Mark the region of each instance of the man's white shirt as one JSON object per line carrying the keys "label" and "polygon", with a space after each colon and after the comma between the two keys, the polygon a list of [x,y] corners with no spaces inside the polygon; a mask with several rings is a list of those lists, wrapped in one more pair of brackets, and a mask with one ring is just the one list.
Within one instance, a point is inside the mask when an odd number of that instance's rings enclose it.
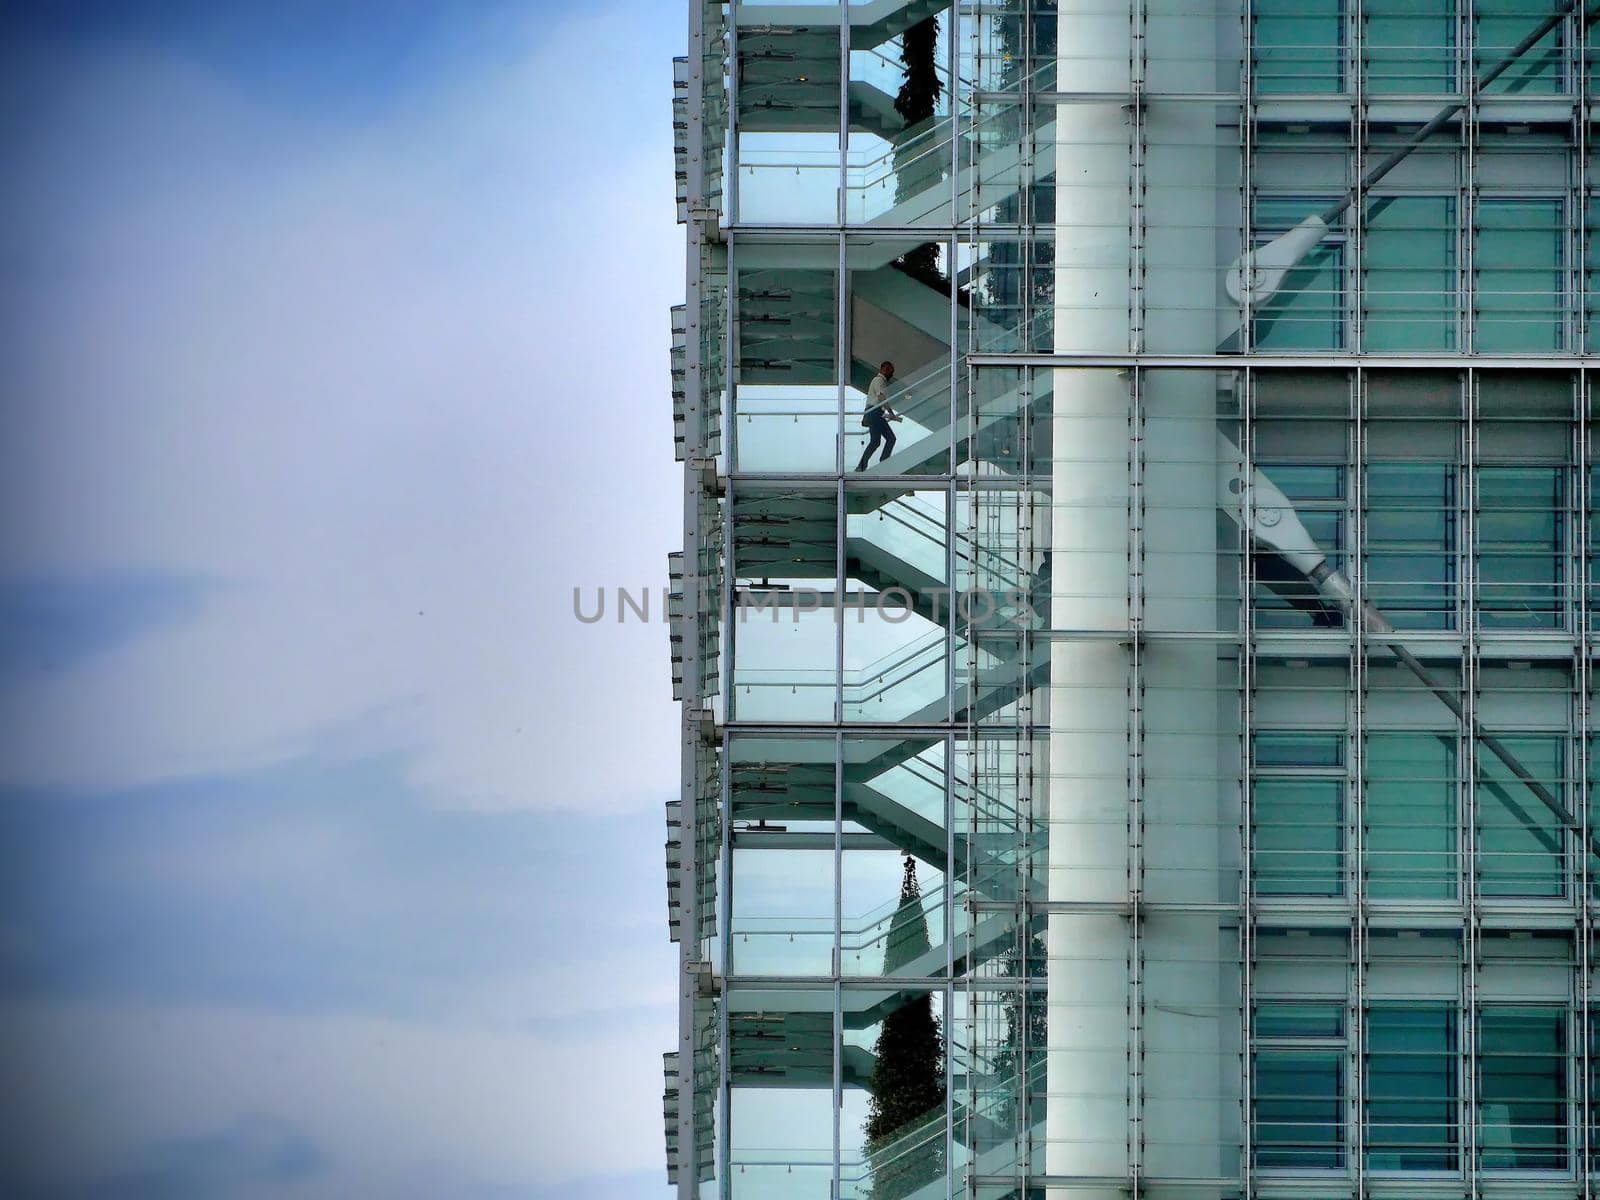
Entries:
{"label": "man's white shirt", "polygon": [[886,406],[888,402],[888,380],[880,373],[873,377],[867,390],[867,398],[866,411],[869,412]]}

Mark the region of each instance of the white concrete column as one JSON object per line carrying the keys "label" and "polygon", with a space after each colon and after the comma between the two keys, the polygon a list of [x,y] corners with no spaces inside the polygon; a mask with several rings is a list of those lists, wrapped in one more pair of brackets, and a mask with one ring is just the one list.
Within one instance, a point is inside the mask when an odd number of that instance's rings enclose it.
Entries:
{"label": "white concrete column", "polygon": [[[1217,1177],[1234,1169],[1223,1148],[1238,1135],[1223,1063],[1226,1031],[1237,1023],[1217,918],[1161,915],[1143,924],[1145,1028],[1141,1110],[1129,1109],[1131,925],[1121,914],[1052,913],[1047,926],[1049,1025],[1046,1171],[1051,1175],[1121,1178],[1128,1173],[1132,1117],[1143,1119],[1145,1177]],[[1056,371],[1051,545],[1053,558],[1049,897],[1054,901],[1122,905],[1129,899],[1131,649],[1123,638],[1129,629],[1130,380],[1115,371]],[[1217,643],[1161,635],[1205,633],[1217,629],[1215,381],[1210,371],[1157,378],[1148,396],[1143,488],[1143,675],[1148,699],[1144,748],[1159,780],[1147,795],[1145,896],[1151,901],[1214,901],[1221,898],[1222,839],[1235,835],[1218,782],[1222,754]],[[1149,101],[1144,167],[1153,236],[1144,244],[1145,344],[1133,346],[1129,314],[1131,115],[1121,101],[1073,101],[1065,95],[1053,114],[1057,188],[1057,351],[1212,351],[1216,345],[1217,238],[1203,230],[1216,213],[1216,112],[1212,105]],[[1125,7],[1074,0],[1059,12],[1059,88],[1065,94],[1127,94],[1132,16]],[[1180,74],[1214,71],[1216,18],[1208,13],[1148,25],[1151,63],[1183,63]],[[1051,1200],[1111,1200],[1121,1189],[1052,1189]],[[1211,92],[1209,79],[1150,80],[1156,91]]]}
{"label": "white concrete column", "polygon": [[[1060,369],[1053,380],[1052,575],[1050,682],[1048,895],[1051,901],[1123,905],[1128,897],[1128,686],[1130,674],[1128,540],[1130,394],[1127,379],[1115,371]],[[1046,930],[1048,1009],[1045,1170],[1051,1175],[1122,1179],[1128,1174],[1129,924],[1119,912],[1051,913]],[[1120,101],[1064,99],[1037,113],[1043,162],[1053,142],[1057,185],[1055,348],[1059,351],[1126,351],[1129,347],[1129,185],[1132,163],[1129,114]],[[1124,95],[1129,91],[1131,39],[1130,9],[1104,0],[1066,0],[1058,10],[1059,88],[1072,95]],[[1112,1186],[1098,1189],[1050,1189],[1051,1200],[1116,1200],[1124,1190]]]}

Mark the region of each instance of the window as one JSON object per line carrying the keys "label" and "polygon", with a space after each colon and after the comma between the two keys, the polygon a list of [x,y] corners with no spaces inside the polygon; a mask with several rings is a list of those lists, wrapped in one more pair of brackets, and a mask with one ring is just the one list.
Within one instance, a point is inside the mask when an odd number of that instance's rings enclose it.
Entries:
{"label": "window", "polygon": [[1455,625],[1455,467],[1445,463],[1375,463],[1367,467],[1367,550],[1365,567],[1369,599],[1400,629],[1446,630]]}
{"label": "window", "polygon": [[1257,0],[1253,8],[1255,90],[1260,94],[1330,94],[1344,91],[1344,16],[1340,0]]}
{"label": "window", "polygon": [[[1271,299],[1253,309],[1252,338],[1256,348],[1265,350],[1340,349],[1344,343],[1343,294],[1344,236],[1335,228],[1287,274]],[[1282,197],[1257,199],[1254,215],[1256,245],[1262,245],[1299,224],[1302,220],[1327,206],[1327,198]]]}
{"label": "window", "polygon": [[[1585,245],[1586,337],[1585,350],[1593,354],[1600,345],[1600,202],[1591,197],[1587,202],[1585,218]],[[1600,79],[1595,79],[1591,86],[1600,90]]]}
{"label": "window", "polygon": [[1345,1162],[1344,1073],[1346,1032],[1341,1005],[1264,1002],[1258,1005],[1255,1016],[1256,1048],[1253,1057],[1253,1114],[1255,1166],[1339,1169]]}
{"label": "window", "polygon": [[1600,1009],[1590,1008],[1587,1013],[1588,1077],[1586,1081],[1586,1095],[1589,1155],[1588,1170],[1592,1172],[1600,1168]]}
{"label": "window", "polygon": [[[1494,751],[1480,742],[1477,748],[1478,779],[1477,796],[1478,871],[1480,892],[1486,896],[1537,898],[1564,895],[1564,835],[1561,823]],[[1556,735],[1499,738],[1506,750],[1558,799],[1563,796],[1563,740]]]}
{"label": "window", "polygon": [[1252,790],[1252,837],[1255,892],[1262,896],[1338,896],[1343,894],[1344,808],[1343,735],[1335,733],[1262,731],[1254,736],[1255,775]]}
{"label": "window", "polygon": [[1455,203],[1451,197],[1385,197],[1369,200],[1366,209],[1366,238],[1363,301],[1366,350],[1375,352],[1394,351],[1450,350],[1456,346]]}
{"label": "window", "polygon": [[1477,511],[1478,597],[1479,621],[1487,628],[1551,629],[1562,627],[1562,567],[1564,494],[1562,469],[1554,467],[1482,467],[1477,474]]}
{"label": "window", "polygon": [[838,220],[838,195],[841,160],[840,137],[839,39],[836,31],[823,27],[771,28],[741,32],[736,77],[737,131],[738,219],[745,222],[832,223]]}
{"label": "window", "polygon": [[1363,5],[1365,86],[1371,94],[1434,94],[1455,91],[1455,21],[1452,0],[1369,0]]}
{"label": "window", "polygon": [[1367,1167],[1378,1171],[1447,1171],[1458,1167],[1457,1108],[1458,1100],[1456,1014],[1451,1007],[1436,1004],[1374,1005],[1368,1012],[1365,1063],[1366,1092],[1364,1114]]}
{"label": "window", "polygon": [[[1474,0],[1476,34],[1475,73],[1479,75],[1499,63],[1533,31],[1550,10],[1527,0]],[[1563,23],[1558,23],[1484,90],[1489,94],[1547,94],[1559,92],[1563,87]]]}
{"label": "window", "polygon": [[[1587,740],[1587,778],[1584,782],[1584,800],[1590,832],[1589,845],[1580,845],[1580,853],[1587,854],[1590,877],[1589,887],[1591,899],[1600,898],[1600,858],[1592,849],[1594,841],[1600,840],[1600,825],[1595,824],[1600,817],[1600,765],[1600,737],[1591,736]],[[1596,1141],[1596,1152],[1600,1155],[1600,1141]]]}
{"label": "window", "polygon": [[1366,781],[1365,826],[1366,877],[1369,894],[1376,899],[1452,899],[1457,893],[1456,746],[1454,733],[1373,733],[1366,738]]}
{"label": "window", "polygon": [[1563,241],[1562,204],[1559,200],[1484,199],[1478,204],[1474,266],[1476,297],[1476,347],[1479,351],[1517,353],[1560,350],[1563,345]]}
{"label": "window", "polygon": [[[1261,463],[1260,470],[1285,493],[1308,532],[1336,569],[1344,570],[1345,468],[1339,465]],[[1335,628],[1343,626],[1342,614],[1332,607],[1301,572],[1272,553],[1257,553],[1254,557],[1256,622],[1263,629],[1324,627]]]}
{"label": "window", "polygon": [[1567,1025],[1565,1013],[1558,1008],[1493,1007],[1481,1011],[1478,1056],[1478,1144],[1481,1167],[1488,1169],[1557,1170],[1567,1166]]}
{"label": "window", "polygon": [[[1596,508],[1596,498],[1600,498],[1600,466],[1590,466],[1588,473],[1589,490],[1588,513],[1587,579],[1590,629],[1600,627],[1600,518],[1600,508]],[[1590,438],[1596,437],[1595,432],[1590,432]]]}

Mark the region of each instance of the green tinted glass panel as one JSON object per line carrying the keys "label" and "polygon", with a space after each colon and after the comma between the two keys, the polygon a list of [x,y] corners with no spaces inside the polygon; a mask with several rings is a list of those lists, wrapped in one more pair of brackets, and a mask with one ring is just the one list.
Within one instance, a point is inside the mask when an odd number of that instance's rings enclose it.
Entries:
{"label": "green tinted glass panel", "polygon": [[1335,733],[1312,733],[1264,731],[1254,735],[1255,760],[1258,766],[1313,767],[1337,767],[1343,762],[1343,736]]}
{"label": "green tinted glass panel", "polygon": [[1368,351],[1451,350],[1456,342],[1455,299],[1455,201],[1448,197],[1389,197],[1369,201],[1366,208],[1367,241],[1365,250],[1364,295],[1365,340]]}
{"label": "green tinted glass panel", "polygon": [[[1600,826],[1595,823],[1600,820],[1600,738],[1590,737],[1587,744],[1588,754],[1587,779],[1585,783],[1585,804],[1587,808],[1589,827],[1591,831],[1600,831]],[[1600,897],[1600,858],[1591,847],[1589,852],[1588,866],[1590,877],[1590,897]],[[1596,838],[1596,834],[1591,834],[1591,844]]]}
{"label": "green tinted glass panel", "polygon": [[1366,743],[1365,869],[1369,893],[1379,899],[1451,899],[1456,893],[1457,852],[1455,742],[1452,734],[1370,734]]}
{"label": "green tinted glass panel", "polygon": [[1270,300],[1257,307],[1252,336],[1256,347],[1263,350],[1340,349],[1343,345],[1342,295],[1343,247],[1338,244],[1323,244],[1310,253],[1285,275],[1283,283]]}
{"label": "green tinted glass panel", "polygon": [[1343,38],[1344,24],[1341,0],[1257,0],[1253,7],[1254,29],[1254,69],[1256,90],[1262,94],[1329,94],[1343,91]]}
{"label": "green tinted glass panel", "polygon": [[1562,346],[1563,289],[1562,285],[1564,233],[1561,220],[1562,204],[1554,200],[1481,200],[1478,207],[1474,272],[1476,295],[1476,344],[1479,351],[1517,353],[1559,350]]}
{"label": "green tinted glass panel", "polygon": [[1344,497],[1344,468],[1334,465],[1261,464],[1261,468],[1288,499],[1295,501],[1339,500]]}
{"label": "green tinted glass panel", "polygon": [[1478,473],[1478,601],[1482,625],[1491,628],[1556,628],[1562,624],[1562,591],[1564,475],[1558,467],[1484,467]]}
{"label": "green tinted glass panel", "polygon": [[1338,780],[1294,779],[1258,779],[1253,786],[1253,850],[1256,891],[1263,895],[1299,895],[1332,896],[1342,893],[1343,825],[1343,782]]}
{"label": "green tinted glass panel", "polygon": [[[1308,579],[1276,556],[1258,555],[1256,559],[1257,586],[1255,590],[1257,623],[1261,628],[1278,629],[1284,628],[1343,627],[1343,617],[1337,608],[1326,601]],[[1341,511],[1299,509],[1302,523],[1317,545],[1328,549],[1328,561],[1335,569],[1344,570],[1344,557],[1333,549],[1343,545],[1344,516]]]}
{"label": "green tinted glass panel", "polygon": [[1600,522],[1596,521],[1597,514],[1596,501],[1600,496],[1600,467],[1590,467],[1588,474],[1588,497],[1587,512],[1589,524],[1588,544],[1586,548],[1587,568],[1587,586],[1589,613],[1588,621],[1591,629],[1600,627]]}
{"label": "green tinted glass panel", "polygon": [[1365,87],[1372,94],[1435,94],[1455,90],[1455,21],[1452,0],[1368,0],[1363,6]]}
{"label": "green tinted glass panel", "polygon": [[1344,1011],[1340,1005],[1326,1004],[1263,1003],[1257,1006],[1256,1021],[1256,1035],[1257,1039],[1304,1038],[1329,1039],[1343,1038],[1345,1032]]}
{"label": "green tinted glass panel", "polygon": [[[1586,207],[1585,277],[1587,328],[1585,350],[1593,354],[1600,345],[1600,204],[1591,198]],[[1592,80],[1590,87],[1600,90],[1600,80]],[[1592,49],[1590,54],[1596,56],[1596,61],[1600,61],[1600,56]]]}
{"label": "green tinted glass panel", "polygon": [[1338,1050],[1261,1049],[1254,1055],[1253,1072],[1255,1165],[1263,1167],[1338,1168],[1344,1161],[1343,1081],[1344,1051]]}
{"label": "green tinted glass panel", "polygon": [[1486,1008],[1480,1016],[1478,1125],[1481,1162],[1484,1168],[1554,1170],[1567,1166],[1566,1015],[1556,1008]]}
{"label": "green tinted glass panel", "polygon": [[[1503,61],[1553,10],[1541,0],[1474,0],[1476,32],[1475,69],[1479,76]],[[1547,33],[1532,47],[1517,57],[1485,90],[1488,94],[1548,94],[1560,91],[1563,86],[1562,23]]]}
{"label": "green tinted glass panel", "polygon": [[1590,1008],[1587,1013],[1588,1076],[1586,1083],[1587,1120],[1589,1128],[1588,1143],[1589,1147],[1588,1168],[1591,1172],[1600,1169],[1600,1009]]}
{"label": "green tinted glass panel", "polygon": [[[1477,817],[1479,888],[1483,895],[1513,897],[1554,897],[1563,894],[1564,833],[1560,821],[1495,752],[1480,741],[1477,751],[1478,768]],[[1559,800],[1564,797],[1562,740],[1554,736],[1501,737],[1498,742],[1539,782]]]}
{"label": "green tinted glass panel", "polygon": [[1368,505],[1366,570],[1368,595],[1398,629],[1448,629],[1454,625],[1455,609],[1454,505],[1455,467],[1441,463],[1372,463],[1367,470]]}
{"label": "green tinted glass panel", "polygon": [[1456,1013],[1449,1007],[1434,1005],[1374,1006],[1367,1014],[1366,1094],[1364,1108],[1368,1168],[1381,1171],[1443,1171],[1456,1169],[1458,1152]]}
{"label": "green tinted glass panel", "polygon": [[[1344,345],[1343,294],[1344,245],[1339,241],[1326,238],[1287,273],[1270,300],[1256,308],[1252,336],[1256,347],[1267,350],[1313,349],[1340,349]],[[1256,242],[1264,243],[1299,224],[1307,214],[1324,208],[1327,198],[1275,198],[1259,199],[1254,210]]]}

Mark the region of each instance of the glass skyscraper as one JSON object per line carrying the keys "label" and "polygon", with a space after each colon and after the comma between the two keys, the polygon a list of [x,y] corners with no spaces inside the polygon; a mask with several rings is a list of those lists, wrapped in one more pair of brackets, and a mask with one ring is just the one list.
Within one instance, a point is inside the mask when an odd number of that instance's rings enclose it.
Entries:
{"label": "glass skyscraper", "polygon": [[[1600,319],[1593,0],[874,0],[847,4],[692,1],[674,111],[689,286],[672,328],[675,428],[684,470],[684,550],[673,558],[673,680],[683,704],[682,796],[669,810],[669,901],[682,961],[680,1039],[665,1063],[669,1173],[685,1200],[1447,1200],[1600,1196],[1600,812],[1591,804],[1600,601],[1600,415],[1591,394]],[[869,383],[887,360],[895,446],[860,469]]]}

